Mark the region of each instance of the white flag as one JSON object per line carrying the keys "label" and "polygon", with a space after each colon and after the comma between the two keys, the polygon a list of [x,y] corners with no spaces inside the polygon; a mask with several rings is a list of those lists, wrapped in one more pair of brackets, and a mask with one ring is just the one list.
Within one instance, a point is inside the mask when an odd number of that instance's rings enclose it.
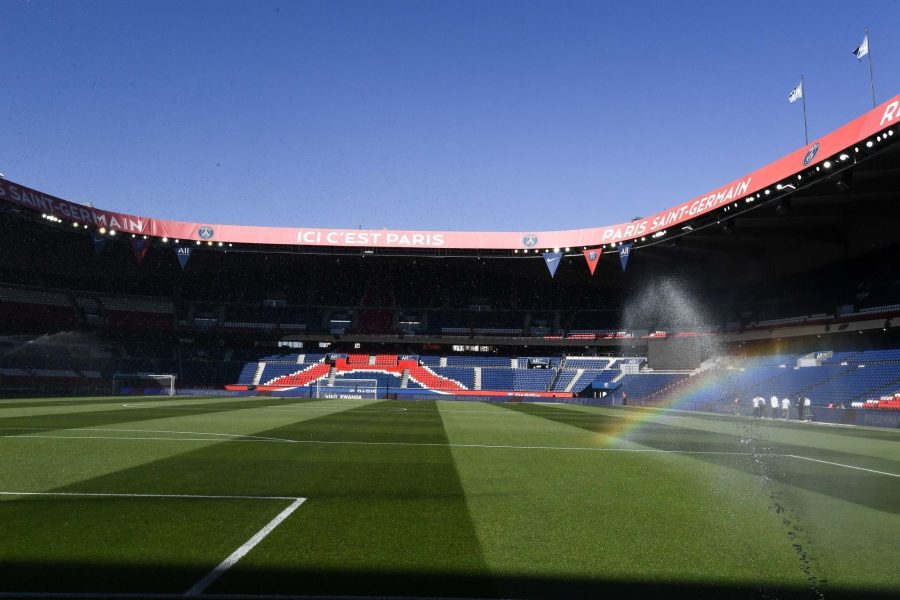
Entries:
{"label": "white flag", "polygon": [[866,33],[862,42],[852,53],[860,60],[869,53],[868,44],[868,38]]}
{"label": "white flag", "polygon": [[793,103],[799,99],[803,97],[803,87],[802,80],[791,92],[789,95],[789,103]]}

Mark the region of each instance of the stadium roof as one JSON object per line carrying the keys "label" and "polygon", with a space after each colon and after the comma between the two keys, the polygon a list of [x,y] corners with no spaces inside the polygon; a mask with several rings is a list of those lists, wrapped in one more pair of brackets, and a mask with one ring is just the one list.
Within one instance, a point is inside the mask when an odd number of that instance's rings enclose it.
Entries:
{"label": "stadium roof", "polygon": [[[733,229],[735,219],[762,205],[785,208],[785,199],[852,167],[883,150],[886,145],[899,138],[893,129],[900,121],[900,99],[898,95],[832,132],[753,172],[702,195],[647,217],[620,224],[564,231],[474,232],[337,229],[322,229],[303,227],[264,227],[180,222],[119,213],[57,198],[0,178],[0,200],[64,221],[86,225],[106,233],[116,232],[199,242],[318,247],[428,251],[453,249],[518,252],[612,246],[625,242],[634,242],[637,246],[658,244],[693,232],[697,228],[723,224],[726,230]],[[652,176],[652,165],[648,165],[648,176]]]}

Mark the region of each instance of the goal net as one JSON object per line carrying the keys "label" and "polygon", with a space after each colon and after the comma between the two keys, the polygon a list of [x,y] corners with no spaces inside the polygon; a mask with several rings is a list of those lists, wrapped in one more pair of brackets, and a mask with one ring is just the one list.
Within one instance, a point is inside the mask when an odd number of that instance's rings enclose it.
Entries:
{"label": "goal net", "polygon": [[343,379],[339,378],[334,380],[333,385],[328,385],[328,380],[320,380],[316,382],[314,390],[315,398],[326,399],[377,399],[378,389],[378,381],[375,379]]}
{"label": "goal net", "polygon": [[119,373],[118,373],[112,377],[112,394],[117,395],[163,395],[174,396],[176,375],[170,374]]}

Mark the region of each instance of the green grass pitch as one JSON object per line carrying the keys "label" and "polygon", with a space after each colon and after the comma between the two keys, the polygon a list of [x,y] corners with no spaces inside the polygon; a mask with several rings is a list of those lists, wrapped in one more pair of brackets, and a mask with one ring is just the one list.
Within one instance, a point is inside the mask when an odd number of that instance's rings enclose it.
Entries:
{"label": "green grass pitch", "polygon": [[69,597],[135,595],[365,596],[533,598],[558,597],[860,598],[900,596],[900,432],[682,413],[565,405],[515,403],[300,400],[262,398],[97,398],[2,400],[0,413],[0,596]]}

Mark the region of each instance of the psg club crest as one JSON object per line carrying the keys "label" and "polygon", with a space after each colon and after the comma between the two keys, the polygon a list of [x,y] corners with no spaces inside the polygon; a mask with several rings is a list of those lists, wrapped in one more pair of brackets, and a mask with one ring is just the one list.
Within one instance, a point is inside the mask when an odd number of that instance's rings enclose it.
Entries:
{"label": "psg club crest", "polygon": [[583,253],[590,271],[591,275],[593,275],[597,266],[600,256],[602,250],[595,248],[593,249],[584,249]]}
{"label": "psg club crest", "polygon": [[803,162],[804,166],[808,165],[815,157],[817,155],[819,148],[819,144],[817,143],[810,147],[805,156]]}
{"label": "psg club crest", "polygon": [[198,229],[198,235],[203,239],[207,240],[213,238],[215,232],[213,228],[209,226],[203,226]]}
{"label": "psg club crest", "polygon": [[528,234],[523,237],[522,241],[525,246],[529,248],[536,246],[538,242],[538,237],[534,234]]}

